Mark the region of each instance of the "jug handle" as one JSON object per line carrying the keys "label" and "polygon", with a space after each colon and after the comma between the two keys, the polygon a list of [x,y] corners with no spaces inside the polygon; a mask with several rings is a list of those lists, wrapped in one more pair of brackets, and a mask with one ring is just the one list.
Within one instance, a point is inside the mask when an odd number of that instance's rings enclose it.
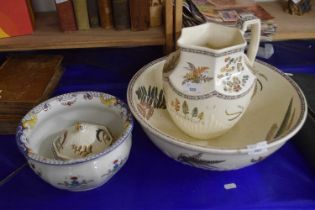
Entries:
{"label": "jug handle", "polygon": [[251,26],[251,31],[250,44],[247,51],[247,56],[248,62],[250,66],[253,66],[257,53],[260,41],[261,31],[261,26],[260,19],[256,18],[255,19],[247,20],[243,22],[242,27],[242,33],[244,34],[247,29]]}

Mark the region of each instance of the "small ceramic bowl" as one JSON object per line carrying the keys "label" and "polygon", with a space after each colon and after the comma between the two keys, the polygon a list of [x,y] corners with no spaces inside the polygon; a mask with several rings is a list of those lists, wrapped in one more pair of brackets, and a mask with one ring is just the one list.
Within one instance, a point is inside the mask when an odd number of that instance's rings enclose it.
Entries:
{"label": "small ceramic bowl", "polygon": [[[136,73],[130,82],[128,88],[128,103],[131,111],[139,122],[150,139],[161,151],[170,157],[178,161],[192,166],[210,170],[232,170],[242,168],[258,162],[266,158],[280,148],[294,135],[299,131],[305,121],[307,114],[307,107],[305,97],[300,89],[293,80],[276,68],[260,61],[255,62],[253,72],[257,77],[257,81],[250,105],[240,121],[231,129],[223,135],[217,138],[206,140],[201,140],[188,136],[175,125],[166,108],[163,88],[162,73],[165,57],[148,64]],[[231,121],[241,113],[237,110],[226,113]]]}
{"label": "small ceramic bowl", "polygon": [[[16,137],[18,146],[20,150],[26,158],[30,166],[37,175],[50,184],[57,188],[73,191],[83,191],[93,189],[100,186],[108,181],[126,162],[128,158],[132,143],[131,134],[133,126],[133,121],[130,113],[127,107],[123,102],[111,95],[99,92],[74,92],[58,96],[50,99],[40,104],[27,113],[22,119],[17,131]],[[56,159],[53,152],[53,142],[60,133],[78,122],[85,122],[85,125],[104,125],[111,133],[113,140],[110,146],[106,147],[94,154],[82,157],[66,160]]]}
{"label": "small ceramic bowl", "polygon": [[57,159],[67,160],[85,158],[92,155],[95,155],[103,151],[113,143],[113,138],[108,130],[106,126],[93,124],[89,123],[79,122],[74,125],[64,130],[58,134],[52,142],[53,146],[53,152]]}

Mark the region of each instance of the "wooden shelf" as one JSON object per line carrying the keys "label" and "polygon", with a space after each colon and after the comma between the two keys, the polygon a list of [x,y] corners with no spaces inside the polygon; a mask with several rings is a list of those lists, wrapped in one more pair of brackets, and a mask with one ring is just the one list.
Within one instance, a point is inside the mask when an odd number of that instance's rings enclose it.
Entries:
{"label": "wooden shelf", "polygon": [[[176,0],[176,10],[174,26],[173,24],[172,1],[167,0],[165,4],[165,25],[161,27],[151,28],[147,31],[135,32],[128,30],[121,31],[111,30],[106,30],[102,28],[91,29],[86,31],[65,32],[61,32],[59,28],[58,19],[56,13],[41,13],[36,15],[36,31],[31,35],[22,36],[0,39],[0,51],[20,51],[31,50],[54,49],[86,48],[101,47],[123,47],[159,45],[165,46],[167,52],[172,51],[174,44],[174,38],[177,39],[180,33],[181,25],[181,13],[180,9],[182,4],[182,0]],[[273,40],[306,39],[315,39],[315,8],[302,16],[291,15],[283,11],[282,1],[274,1],[270,2],[259,2],[275,19],[274,20],[278,27],[276,34],[273,36]],[[313,8],[315,4],[315,0],[312,0]],[[174,27],[175,31],[173,32]]]}
{"label": "wooden shelf", "polygon": [[151,28],[146,31],[135,32],[128,30],[119,31],[115,30],[109,30],[101,28],[97,28],[84,31],[64,32],[59,31],[58,19],[56,13],[41,13],[36,15],[36,31],[31,35],[22,36],[0,39],[0,51],[22,51],[29,50],[52,49],[86,48],[99,47],[120,47],[164,45],[166,42],[163,27],[159,27]]}
{"label": "wooden shelf", "polygon": [[301,16],[293,15],[286,13],[283,9],[282,1],[263,2],[258,3],[271,14],[275,19],[274,20],[277,26],[277,32],[273,36],[274,41],[294,39],[315,39],[315,0],[312,0],[312,5],[313,7],[311,11]]}

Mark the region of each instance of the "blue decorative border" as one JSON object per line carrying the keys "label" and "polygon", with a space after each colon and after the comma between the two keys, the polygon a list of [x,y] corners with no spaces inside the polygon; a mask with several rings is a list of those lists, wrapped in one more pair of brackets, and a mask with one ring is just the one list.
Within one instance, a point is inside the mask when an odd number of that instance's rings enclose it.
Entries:
{"label": "blue decorative border", "polygon": [[237,52],[241,52],[245,50],[245,47],[241,47],[231,50],[221,53],[217,53],[211,52],[205,50],[193,49],[182,47],[180,47],[180,50],[184,52],[188,52],[197,54],[208,55],[214,57],[220,57],[232,54]]}
{"label": "blue decorative border", "polygon": [[[78,164],[93,160],[105,155],[116,149],[120,145],[131,135],[132,130],[134,126],[134,121],[131,113],[128,107],[124,102],[109,94],[93,91],[81,91],[79,92],[72,92],[57,96],[43,102],[28,112],[22,119],[17,128],[16,135],[16,140],[18,147],[20,151],[26,158],[43,164],[54,165],[71,165]],[[27,129],[23,128],[22,124],[23,120],[27,119],[30,114],[39,113],[43,106],[44,108],[46,104],[50,104],[50,103],[66,96],[73,95],[85,97],[84,96],[88,93],[94,97],[104,96],[106,98],[115,98],[117,101],[118,106],[119,104],[120,113],[124,115],[123,119],[125,123],[128,122],[128,127],[124,128],[123,134],[111,146],[102,152],[94,155],[92,155],[86,158],[71,160],[62,160],[50,159],[31,152],[30,153],[30,148],[26,145],[29,141],[26,134]]]}
{"label": "blue decorative border", "polygon": [[238,95],[227,95],[220,93],[219,92],[215,90],[209,93],[202,95],[195,95],[197,96],[185,94],[177,90],[174,86],[170,81],[168,77],[163,77],[163,80],[169,84],[172,89],[177,95],[186,98],[184,99],[194,100],[198,100],[207,99],[214,96],[227,100],[231,100],[238,99],[248,94],[256,84],[256,78],[253,82],[251,86],[247,90],[242,93]]}

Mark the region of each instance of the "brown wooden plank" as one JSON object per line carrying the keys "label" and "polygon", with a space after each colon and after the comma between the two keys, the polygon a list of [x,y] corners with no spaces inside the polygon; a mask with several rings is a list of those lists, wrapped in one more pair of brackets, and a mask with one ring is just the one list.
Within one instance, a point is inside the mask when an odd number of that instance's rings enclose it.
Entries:
{"label": "brown wooden plank", "polygon": [[182,13],[183,9],[182,11],[183,0],[176,0],[175,3],[175,44],[176,42],[179,37],[181,33],[182,25]]}
{"label": "brown wooden plank", "polygon": [[129,30],[125,30],[119,31],[112,29],[95,28],[84,31],[64,32],[60,31],[56,13],[42,13],[36,15],[36,30],[32,35],[15,37],[0,39],[0,51],[32,50],[45,49],[58,49],[81,48],[104,47],[144,46],[153,45],[164,45],[165,43],[164,30],[160,27],[155,27],[145,31],[134,32]]}
{"label": "brown wooden plank", "polygon": [[165,27],[165,52],[168,53],[172,52],[174,48],[174,38],[173,34],[174,34],[173,22],[174,18],[173,5],[173,1],[171,0],[165,0],[165,19],[164,23]]}

